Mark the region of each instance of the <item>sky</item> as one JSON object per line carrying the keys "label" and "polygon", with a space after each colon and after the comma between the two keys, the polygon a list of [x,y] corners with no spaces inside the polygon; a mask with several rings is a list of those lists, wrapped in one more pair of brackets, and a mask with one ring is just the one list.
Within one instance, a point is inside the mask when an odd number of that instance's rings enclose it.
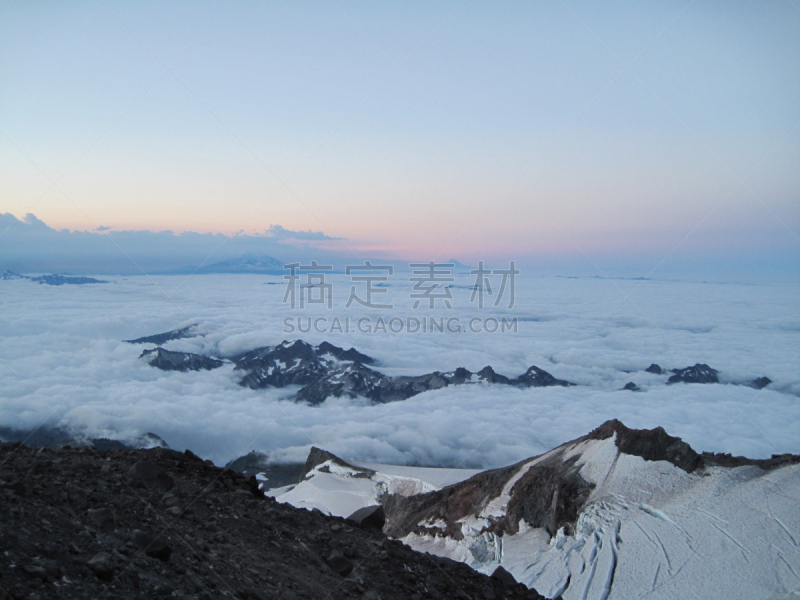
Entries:
{"label": "sky", "polygon": [[[55,231],[138,232],[150,241],[154,232],[257,236],[275,226],[339,239],[327,250],[358,258],[557,261],[565,257],[601,272],[615,265],[636,263],[639,275],[689,265],[749,269],[800,269],[800,9],[796,2],[623,2],[601,9],[595,2],[528,2],[294,3],[218,2],[176,3],[96,1],[63,3],[8,0],[0,9],[0,208],[7,225],[0,233],[0,263],[17,266],[22,242],[10,235],[29,213]],[[168,244],[151,248],[179,262],[187,258]],[[53,236],[41,241],[40,250],[59,251]]]}

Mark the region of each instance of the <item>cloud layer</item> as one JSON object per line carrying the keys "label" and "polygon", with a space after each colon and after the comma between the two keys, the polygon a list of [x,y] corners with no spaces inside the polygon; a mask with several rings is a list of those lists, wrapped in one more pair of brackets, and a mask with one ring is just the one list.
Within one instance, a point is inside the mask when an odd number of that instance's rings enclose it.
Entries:
{"label": "cloud layer", "polygon": [[[249,390],[238,385],[239,376],[230,364],[210,372],[161,372],[137,358],[144,347],[119,342],[197,322],[200,336],[166,343],[169,349],[225,356],[289,338],[283,331],[283,317],[297,314],[281,303],[284,290],[280,276],[209,275],[200,277],[118,277],[103,285],[49,287],[22,280],[0,281],[3,301],[0,329],[0,424],[26,428],[59,421],[88,435],[130,439],[150,430],[178,449],[190,448],[221,463],[254,449],[266,451],[276,460],[303,460],[310,445],[321,446],[350,459],[377,462],[480,467],[500,466],[533,455],[585,433],[611,417],[634,427],[664,426],[671,434],[681,436],[696,449],[764,457],[773,453],[798,452],[796,433],[800,417],[798,358],[800,323],[796,286],[754,286],[665,282],[542,278],[519,281],[513,314],[469,307],[470,275],[457,277],[453,310],[445,316],[517,316],[521,322],[517,335],[459,334],[413,335],[307,334],[304,339],[356,348],[380,360],[380,370],[392,375],[415,374],[464,366],[474,371],[488,364],[504,375],[518,375],[533,363],[578,387],[519,390],[503,386],[461,386],[423,394],[402,402],[370,407],[360,400],[331,400],[317,408],[288,401],[296,390]],[[723,383],[740,383],[766,374],[775,383],[761,391],[735,385],[664,385],[664,378],[642,372],[652,361],[670,369],[704,361],[719,370]],[[343,308],[351,285],[348,277],[334,275],[334,309],[299,314],[357,318],[375,311]],[[399,315],[410,314],[409,283],[396,275],[387,288]],[[619,391],[628,380],[638,383],[643,392]]]}

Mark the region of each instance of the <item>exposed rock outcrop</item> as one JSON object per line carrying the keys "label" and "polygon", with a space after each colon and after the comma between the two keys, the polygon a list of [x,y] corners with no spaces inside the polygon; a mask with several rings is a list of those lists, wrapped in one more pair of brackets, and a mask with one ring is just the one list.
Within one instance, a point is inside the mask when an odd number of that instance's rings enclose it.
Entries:
{"label": "exposed rock outcrop", "polygon": [[718,371],[710,367],[706,364],[699,363],[692,366],[681,369],[672,369],[673,375],[669,377],[667,384],[682,383],[719,383]]}
{"label": "exposed rock outcrop", "polygon": [[[369,469],[354,466],[346,462],[335,455],[325,450],[316,447],[312,447],[309,452],[304,468],[301,479],[307,478],[310,473],[322,465],[329,462],[340,467],[347,469],[355,473],[354,477],[370,478],[375,472]],[[325,466],[321,466],[321,472],[328,472]]]}
{"label": "exposed rock outcrop", "polygon": [[139,357],[148,361],[150,365],[158,368],[162,370],[187,372],[188,371],[211,370],[219,367],[224,364],[222,361],[215,359],[192,353],[170,351],[160,347],[143,351]]}
{"label": "exposed rock outcrop", "polygon": [[756,389],[763,389],[771,384],[772,380],[765,376],[762,376],[752,381],[748,385]]}
{"label": "exposed rock outcrop", "polygon": [[270,387],[285,387],[289,385],[306,385],[329,373],[329,366],[313,346],[301,340],[290,341],[285,341],[278,345],[259,348],[230,358],[236,365],[236,370],[244,372],[240,385],[254,389]]}
{"label": "exposed rock outcrop", "polygon": [[79,276],[73,276],[57,274],[50,274],[38,276],[30,276],[21,274],[8,270],[0,274],[0,280],[26,279],[41,284],[45,284],[54,286],[69,285],[74,285],[97,284],[108,283],[104,280],[99,280],[91,277]]}
{"label": "exposed rock outcrop", "polygon": [[293,385],[305,386],[297,393],[297,400],[318,405],[330,397],[365,397],[376,403],[404,400],[423,392],[439,389],[452,385],[492,383],[526,387],[568,386],[575,385],[557,378],[533,365],[525,373],[514,379],[498,375],[489,365],[476,374],[462,367],[450,372],[435,372],[423,375],[390,377],[364,365],[375,363],[374,359],[351,348],[347,350],[325,342],[316,347],[301,340],[283,342],[276,346],[259,348],[231,358],[237,369],[245,372],[240,385],[255,389]]}
{"label": "exposed rock outcrop", "polygon": [[190,325],[185,327],[157,334],[142,337],[131,340],[123,340],[127,343],[136,344],[153,344],[160,346],[169,341],[193,337],[196,335],[195,330],[196,325]]}

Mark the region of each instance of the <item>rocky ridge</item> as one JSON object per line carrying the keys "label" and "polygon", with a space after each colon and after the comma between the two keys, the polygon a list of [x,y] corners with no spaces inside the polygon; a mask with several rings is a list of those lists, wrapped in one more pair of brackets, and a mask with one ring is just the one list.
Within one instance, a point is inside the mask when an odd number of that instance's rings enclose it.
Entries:
{"label": "rocky ridge", "polygon": [[581,437],[540,455],[507,467],[471,474],[443,476],[442,470],[404,468],[370,464],[368,469],[351,465],[322,450],[312,449],[304,478],[294,488],[272,491],[280,501],[337,514],[349,514],[383,523],[383,531],[418,550],[461,561],[482,572],[493,573],[501,565],[510,576],[548,597],[593,600],[612,598],[744,597],[758,599],[789,598],[796,589],[800,558],[795,551],[800,522],[794,500],[800,490],[800,455],[785,454],[759,459],[696,452],[687,443],[660,428],[636,430],[613,419]]}
{"label": "rocky ridge", "polygon": [[162,370],[187,372],[187,371],[210,370],[220,367],[224,364],[222,361],[192,353],[188,353],[172,351],[167,350],[159,346],[153,349],[145,350],[140,354],[139,358],[143,358],[148,361],[150,365],[158,368]]}
{"label": "rocky ridge", "polygon": [[[274,346],[266,346],[225,358],[215,358],[192,353],[167,350],[160,345],[169,341],[194,336],[194,326],[188,326],[180,329],[127,341],[131,343],[155,343],[157,347],[143,352],[139,357],[148,359],[151,365],[164,370],[205,370],[219,367],[227,362],[235,364],[234,369],[241,374],[240,385],[254,389],[281,388],[293,385],[302,386],[295,396],[296,400],[314,405],[323,403],[329,397],[365,397],[376,404],[404,400],[424,392],[454,385],[473,384],[498,384],[524,388],[557,386],[568,387],[576,384],[558,378],[536,366],[531,366],[525,373],[513,378],[499,374],[489,365],[474,373],[463,366],[450,372],[437,371],[419,376],[388,376],[373,368],[377,361],[353,348],[347,350],[326,342],[314,346],[302,340],[285,341]],[[695,384],[720,383],[718,371],[701,362],[689,367],[668,371],[654,362],[644,372],[657,375],[668,375],[667,386],[678,383]],[[761,377],[745,384],[756,389],[762,389],[773,383],[767,377]],[[636,391],[640,389],[635,383],[630,382],[622,389]]]}
{"label": "rocky ridge", "polygon": [[[524,387],[569,386],[574,384],[554,377],[545,371],[534,366],[518,377],[510,378],[497,374],[489,365],[475,374],[461,367],[452,372],[435,372],[423,375],[391,377],[367,366],[376,364],[375,360],[353,348],[345,349],[326,342],[313,346],[301,339],[259,348],[224,359],[216,359],[193,353],[172,351],[159,347],[143,351],[139,358],[147,359],[152,366],[165,370],[202,370],[220,367],[227,361],[235,365],[234,369],[242,374],[240,385],[253,389],[282,388],[293,385],[302,386],[296,395],[296,400],[318,405],[330,397],[365,397],[376,403],[404,400],[420,393],[452,385],[493,383]],[[167,341],[191,336],[191,326],[182,329],[128,341],[132,343],[163,343]]]}
{"label": "rocky ridge", "polygon": [[[666,461],[688,473],[710,467],[729,467],[754,466],[766,471],[794,464],[800,464],[800,455],[784,454],[765,459],[752,459],[717,453],[698,453],[680,438],[671,436],[661,427],[648,430],[630,429],[617,419],[606,422],[585,436],[566,443],[539,457],[534,457],[509,466],[480,473],[465,481],[431,493],[412,496],[389,495],[383,504],[388,518],[386,533],[393,537],[404,537],[410,533],[449,536],[460,540],[462,520],[472,514],[478,514],[485,510],[490,501],[501,496],[506,488],[509,495],[507,510],[500,518],[490,518],[485,531],[497,535],[517,533],[522,520],[531,528],[544,528],[551,536],[564,526],[568,532],[573,529],[584,503],[595,486],[580,475],[577,462],[578,456],[569,452],[586,441],[614,439],[615,444],[621,453],[642,458],[647,461]],[[439,523],[434,528],[427,527],[420,523]]]}
{"label": "rocky ridge", "polygon": [[106,281],[84,276],[73,276],[57,274],[49,274],[38,276],[30,276],[21,274],[8,270],[0,274],[0,280],[27,279],[36,283],[57,286],[66,285],[64,284],[76,285],[107,283]]}
{"label": "rocky ridge", "polygon": [[208,600],[213,598],[266,599],[320,598],[413,599],[429,598],[534,599],[542,597],[500,572],[491,578],[453,561],[420,554],[376,531],[365,514],[362,525],[281,504],[264,496],[254,478],[217,467],[187,451],[183,453],[168,449],[98,451],[90,448],[32,449],[18,443],[0,444],[0,598],[25,599],[174,598]]}

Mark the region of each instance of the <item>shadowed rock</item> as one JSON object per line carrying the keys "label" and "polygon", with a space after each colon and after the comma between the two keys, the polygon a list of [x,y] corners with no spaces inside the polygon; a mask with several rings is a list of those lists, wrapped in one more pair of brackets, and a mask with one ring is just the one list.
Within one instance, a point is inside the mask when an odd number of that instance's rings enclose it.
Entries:
{"label": "shadowed rock", "polygon": [[354,567],[353,563],[338,550],[334,550],[328,557],[326,560],[327,563],[333,571],[344,577],[348,575],[352,572]]}
{"label": "shadowed rock", "polygon": [[756,379],[749,383],[748,385],[753,388],[758,390],[763,389],[773,382],[767,377],[763,376]]}
{"label": "shadowed rock", "polygon": [[347,519],[364,528],[381,531],[385,525],[386,519],[386,515],[381,505],[374,505],[372,506],[362,507],[350,515]]}
{"label": "shadowed rock", "polygon": [[[312,447],[307,458],[301,478],[301,480],[306,478],[311,471],[329,461],[338,466],[351,470],[355,472],[354,477],[361,477],[368,478],[375,474],[375,471],[368,469],[351,465],[330,452],[316,447]],[[322,467],[322,472],[324,472],[325,467]]]}
{"label": "shadowed rock", "polygon": [[108,552],[100,552],[91,557],[86,565],[101,579],[108,580],[112,577],[114,570],[114,565],[113,558]]}
{"label": "shadowed rock", "polygon": [[492,574],[491,577],[499,581],[505,586],[514,586],[518,584],[515,578],[505,569],[501,566],[498,566]]}
{"label": "shadowed rock", "polygon": [[148,361],[150,365],[166,371],[180,371],[185,372],[189,371],[210,370],[220,367],[224,364],[222,361],[191,353],[171,351],[158,347],[157,348],[143,351],[139,357]]}
{"label": "shadowed rock", "polygon": [[133,465],[127,473],[127,483],[133,487],[154,487],[166,491],[171,489],[174,485],[174,480],[164,469],[156,465],[146,461],[140,461]]}
{"label": "shadowed rock", "polygon": [[139,530],[133,531],[133,542],[135,546],[144,551],[146,555],[165,562],[168,561],[172,553],[172,549],[166,542],[163,536],[158,536]]}
{"label": "shadowed rock", "polygon": [[96,531],[103,533],[109,533],[114,531],[116,527],[116,519],[113,511],[109,508],[92,509],[88,511],[87,521],[93,525]]}
{"label": "shadowed rock", "polygon": [[183,339],[197,336],[194,332],[195,328],[195,325],[190,325],[183,328],[173,330],[166,332],[138,338],[131,340],[123,340],[127,343],[136,344],[153,344],[160,346],[171,340]]}

